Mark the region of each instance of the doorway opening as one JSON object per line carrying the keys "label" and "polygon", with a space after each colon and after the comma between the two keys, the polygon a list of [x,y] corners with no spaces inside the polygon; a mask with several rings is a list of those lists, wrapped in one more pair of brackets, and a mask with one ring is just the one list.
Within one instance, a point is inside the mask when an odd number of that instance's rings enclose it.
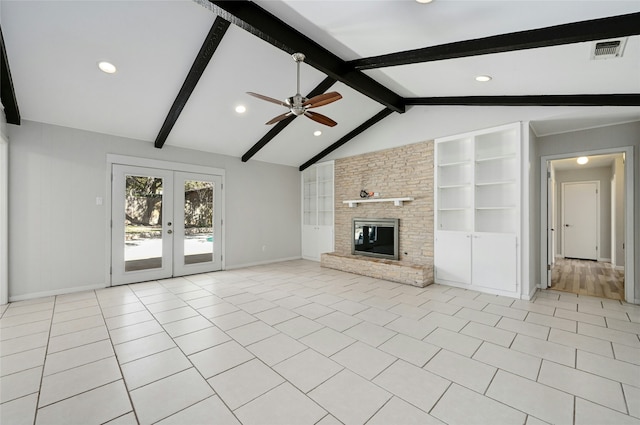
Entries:
{"label": "doorway opening", "polygon": [[631,147],[615,150],[581,153],[580,156],[586,155],[586,160],[576,154],[542,158],[546,177],[541,189],[546,201],[542,217],[547,243],[541,247],[547,261],[546,288],[578,294],[634,302],[634,284],[625,285],[625,281],[633,283],[633,241],[630,246],[626,241],[632,241],[633,170],[629,160],[632,152]]}

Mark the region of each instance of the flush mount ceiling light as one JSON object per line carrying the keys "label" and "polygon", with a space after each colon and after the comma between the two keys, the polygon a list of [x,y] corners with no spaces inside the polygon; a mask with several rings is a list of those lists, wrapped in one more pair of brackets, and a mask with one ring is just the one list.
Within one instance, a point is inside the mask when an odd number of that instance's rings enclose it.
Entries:
{"label": "flush mount ceiling light", "polygon": [[98,66],[100,70],[106,73],[111,74],[115,73],[117,71],[116,67],[112,63],[104,61],[98,62]]}
{"label": "flush mount ceiling light", "polygon": [[587,164],[589,160],[588,157],[578,157],[577,159],[577,163],[581,165]]}
{"label": "flush mount ceiling light", "polygon": [[247,112],[246,111],[246,107],[242,105],[238,105],[237,107],[236,105],[235,111],[240,114]]}
{"label": "flush mount ceiling light", "polygon": [[486,75],[479,75],[475,77],[475,80],[479,82],[487,82],[493,79],[491,78],[493,77]]}
{"label": "flush mount ceiling light", "polygon": [[317,131],[314,131],[313,135],[317,137],[321,135],[322,133],[323,132],[319,130],[315,130]]}
{"label": "flush mount ceiling light", "polygon": [[432,2],[434,0],[416,0],[417,3],[423,4],[427,4]]}

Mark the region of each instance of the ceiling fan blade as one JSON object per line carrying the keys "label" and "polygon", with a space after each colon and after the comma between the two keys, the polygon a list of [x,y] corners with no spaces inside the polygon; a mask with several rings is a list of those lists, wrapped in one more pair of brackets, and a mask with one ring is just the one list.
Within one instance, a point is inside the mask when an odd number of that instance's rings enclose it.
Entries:
{"label": "ceiling fan blade", "polygon": [[285,113],[275,117],[269,121],[264,124],[269,125],[270,125],[283,120],[293,114],[290,112],[286,112],[288,113]]}
{"label": "ceiling fan blade", "polygon": [[269,102],[284,106],[288,108],[289,108],[289,105],[288,105],[282,101],[266,96],[252,92],[245,92],[250,95]]}
{"label": "ceiling fan blade", "polygon": [[309,108],[313,108],[325,105],[341,99],[342,97],[338,92],[334,92],[327,93],[312,97],[303,103],[302,106],[308,106]]}
{"label": "ceiling fan blade", "polygon": [[328,117],[324,115],[315,112],[309,111],[305,111],[304,115],[313,120],[321,124],[326,125],[330,127],[334,127],[337,123]]}

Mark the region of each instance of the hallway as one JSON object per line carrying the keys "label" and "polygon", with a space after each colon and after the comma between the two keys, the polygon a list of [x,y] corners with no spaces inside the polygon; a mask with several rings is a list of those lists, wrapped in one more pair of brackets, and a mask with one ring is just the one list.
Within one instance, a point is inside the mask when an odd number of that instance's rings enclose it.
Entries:
{"label": "hallway", "polygon": [[620,270],[615,270],[610,263],[564,258],[558,258],[555,264],[552,268],[551,289],[585,295],[600,297],[617,300],[624,300],[624,271]]}

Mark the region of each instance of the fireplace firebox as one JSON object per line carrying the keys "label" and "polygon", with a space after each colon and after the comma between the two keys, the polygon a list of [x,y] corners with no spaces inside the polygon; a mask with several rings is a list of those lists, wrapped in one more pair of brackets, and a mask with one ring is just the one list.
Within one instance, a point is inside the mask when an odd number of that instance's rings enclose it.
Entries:
{"label": "fireplace firebox", "polygon": [[387,218],[383,219],[377,218],[354,218],[352,227],[354,236],[352,240],[352,254],[369,256],[389,259],[398,260],[399,244],[398,231],[399,233],[399,219],[395,218]]}

